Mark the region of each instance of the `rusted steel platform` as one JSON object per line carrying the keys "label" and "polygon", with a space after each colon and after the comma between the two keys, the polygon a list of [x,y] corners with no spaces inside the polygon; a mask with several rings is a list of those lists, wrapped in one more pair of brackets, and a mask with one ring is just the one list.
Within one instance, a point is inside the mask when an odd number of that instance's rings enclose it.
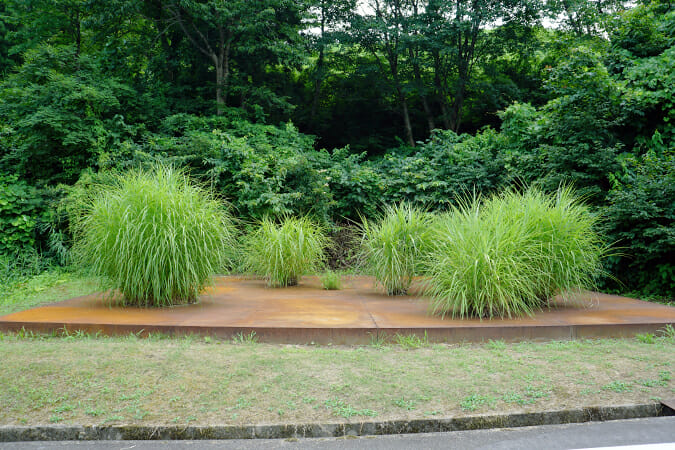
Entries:
{"label": "rusted steel platform", "polygon": [[653,333],[675,323],[675,308],[648,302],[603,294],[585,293],[571,303],[559,303],[530,317],[514,319],[444,319],[427,315],[428,301],[415,296],[389,297],[379,292],[369,277],[346,277],[341,291],[322,291],[320,281],[314,277],[304,277],[299,286],[286,288],[267,288],[264,281],[233,277],[217,277],[214,286],[208,289],[197,304],[172,308],[152,309],[111,307],[101,294],[81,297],[0,317],[0,329],[7,331],[25,329],[42,333],[62,329],[118,334],[159,332],[173,334],[201,334],[227,338],[240,333],[247,334],[253,331],[262,342],[357,344],[368,343],[377,338],[414,334],[438,342],[472,342],[497,339],[510,341],[632,336],[637,333]]}

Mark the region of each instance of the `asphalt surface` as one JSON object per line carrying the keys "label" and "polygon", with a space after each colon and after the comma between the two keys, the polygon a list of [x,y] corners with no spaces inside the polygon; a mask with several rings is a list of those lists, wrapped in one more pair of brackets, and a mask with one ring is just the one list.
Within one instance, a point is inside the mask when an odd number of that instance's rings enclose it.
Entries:
{"label": "asphalt surface", "polygon": [[358,449],[362,448],[390,450],[417,449],[461,449],[466,450],[545,449],[549,450],[566,449],[608,448],[651,450],[675,449],[675,416],[616,421],[515,428],[439,433],[381,436],[334,438],[269,440],[189,441],[110,441],[28,442],[0,443],[1,450],[73,449],[117,450],[202,449],[332,449]]}

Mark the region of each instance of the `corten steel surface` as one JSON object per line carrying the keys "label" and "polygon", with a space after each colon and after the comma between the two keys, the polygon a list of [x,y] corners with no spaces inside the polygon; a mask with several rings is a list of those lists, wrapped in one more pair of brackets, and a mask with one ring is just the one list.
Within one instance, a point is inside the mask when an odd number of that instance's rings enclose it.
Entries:
{"label": "corten steel surface", "polygon": [[330,291],[322,290],[320,281],[314,277],[304,277],[299,286],[286,288],[267,288],[264,281],[232,277],[218,277],[197,304],[170,308],[123,308],[110,305],[101,294],[85,296],[0,317],[0,330],[17,330],[22,329],[44,332],[66,328],[70,331],[78,330],[116,334],[160,332],[175,334],[195,333],[229,337],[241,332],[247,334],[254,330],[260,341],[292,343],[324,343],[345,344],[368,343],[374,338],[383,335],[408,334],[427,335],[429,340],[450,342],[479,341],[491,339],[522,340],[631,336],[637,333],[654,332],[675,321],[675,307],[667,306],[610,295],[589,293],[579,297],[576,301],[538,312],[534,316],[514,319],[454,319],[431,316],[427,313],[428,301],[414,296],[387,297],[374,287],[372,277],[352,277],[344,279],[343,290]]}

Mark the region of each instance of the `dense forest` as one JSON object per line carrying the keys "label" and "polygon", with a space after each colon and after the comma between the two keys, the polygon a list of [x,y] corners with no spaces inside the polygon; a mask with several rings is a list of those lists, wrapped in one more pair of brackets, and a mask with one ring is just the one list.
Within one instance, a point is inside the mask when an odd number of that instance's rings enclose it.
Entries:
{"label": "dense forest", "polygon": [[148,0],[0,0],[0,252],[2,265],[16,265],[36,255],[50,264],[68,264],[71,233],[68,217],[92,184],[105,183],[110,172],[162,162],[188,167],[192,176],[214,188],[244,220],[308,212],[333,227],[376,214],[383,205],[406,201],[440,211],[473,193],[488,195],[506,187],[533,185],[552,192],[562,184],[572,185],[602,218],[602,235],[616,248],[605,261],[608,276],[601,283],[604,289],[673,299],[675,285],[675,144],[675,4],[665,0],[627,2],[618,0]]}

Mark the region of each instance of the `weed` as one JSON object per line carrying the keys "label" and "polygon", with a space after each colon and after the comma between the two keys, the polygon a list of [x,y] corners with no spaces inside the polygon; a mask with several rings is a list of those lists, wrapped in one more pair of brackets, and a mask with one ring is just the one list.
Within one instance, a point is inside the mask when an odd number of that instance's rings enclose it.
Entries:
{"label": "weed", "polygon": [[328,271],[321,277],[322,285],[325,290],[338,290],[342,289],[342,279],[340,275],[336,272]]}
{"label": "weed", "polygon": [[386,334],[382,333],[378,333],[374,334],[369,332],[370,336],[370,346],[377,349],[383,349],[387,346],[387,342],[388,340]]}
{"label": "weed", "polygon": [[377,412],[369,409],[356,409],[342,400],[336,397],[325,401],[326,408],[332,411],[333,415],[340,417],[346,418],[350,418],[356,416],[364,416],[373,417],[377,415]]}
{"label": "weed", "polygon": [[486,345],[486,347],[492,350],[498,351],[502,351],[506,349],[506,343],[502,340],[494,340],[490,339]]}
{"label": "weed", "polygon": [[398,399],[394,400],[393,404],[408,411],[414,410],[415,408],[415,401],[413,400],[406,400],[403,398]]}
{"label": "weed", "polygon": [[669,324],[664,327],[663,328],[658,330],[659,335],[669,341],[674,342],[675,342],[675,328],[671,325]]}
{"label": "weed", "polygon": [[492,397],[476,394],[472,394],[464,399],[460,404],[461,409],[465,411],[474,411],[483,406],[494,402],[494,398]]}
{"label": "weed", "polygon": [[592,395],[600,393],[600,391],[598,390],[593,389],[589,388],[585,388],[580,391],[580,395]]}
{"label": "weed", "polygon": [[636,381],[639,385],[647,387],[667,386],[667,381],[661,379],[655,380],[644,379],[640,379]]}
{"label": "weed", "polygon": [[428,346],[429,344],[427,333],[426,329],[423,338],[421,338],[416,334],[406,335],[395,334],[394,339],[395,343],[406,349],[416,349]]}
{"label": "weed", "polygon": [[614,381],[602,387],[603,390],[610,390],[617,393],[632,392],[632,387],[630,384],[619,381]]}
{"label": "weed", "polygon": [[235,334],[232,338],[232,344],[254,344],[258,343],[258,337],[255,331],[251,331],[250,333],[246,334],[242,332]]}
{"label": "weed", "polygon": [[85,414],[93,417],[97,417],[105,413],[106,412],[102,410],[89,408],[85,410]]}
{"label": "weed", "polygon": [[235,405],[232,409],[244,409],[250,407],[252,404],[252,402],[243,397],[239,397],[241,398],[238,398]]}
{"label": "weed", "polygon": [[530,398],[535,400],[541,398],[547,397],[549,396],[549,392],[533,386],[529,385],[526,388],[526,395]]}
{"label": "weed", "polygon": [[54,409],[55,414],[56,413],[60,413],[73,411],[74,407],[73,405],[68,404],[64,404]]}
{"label": "weed", "polygon": [[515,403],[521,405],[529,404],[535,401],[531,399],[525,399],[521,394],[513,392],[503,393],[502,400],[506,403]]}
{"label": "weed", "polygon": [[645,333],[643,334],[639,333],[635,335],[635,338],[640,342],[646,344],[653,344],[656,342],[655,339],[655,335],[651,333]]}

